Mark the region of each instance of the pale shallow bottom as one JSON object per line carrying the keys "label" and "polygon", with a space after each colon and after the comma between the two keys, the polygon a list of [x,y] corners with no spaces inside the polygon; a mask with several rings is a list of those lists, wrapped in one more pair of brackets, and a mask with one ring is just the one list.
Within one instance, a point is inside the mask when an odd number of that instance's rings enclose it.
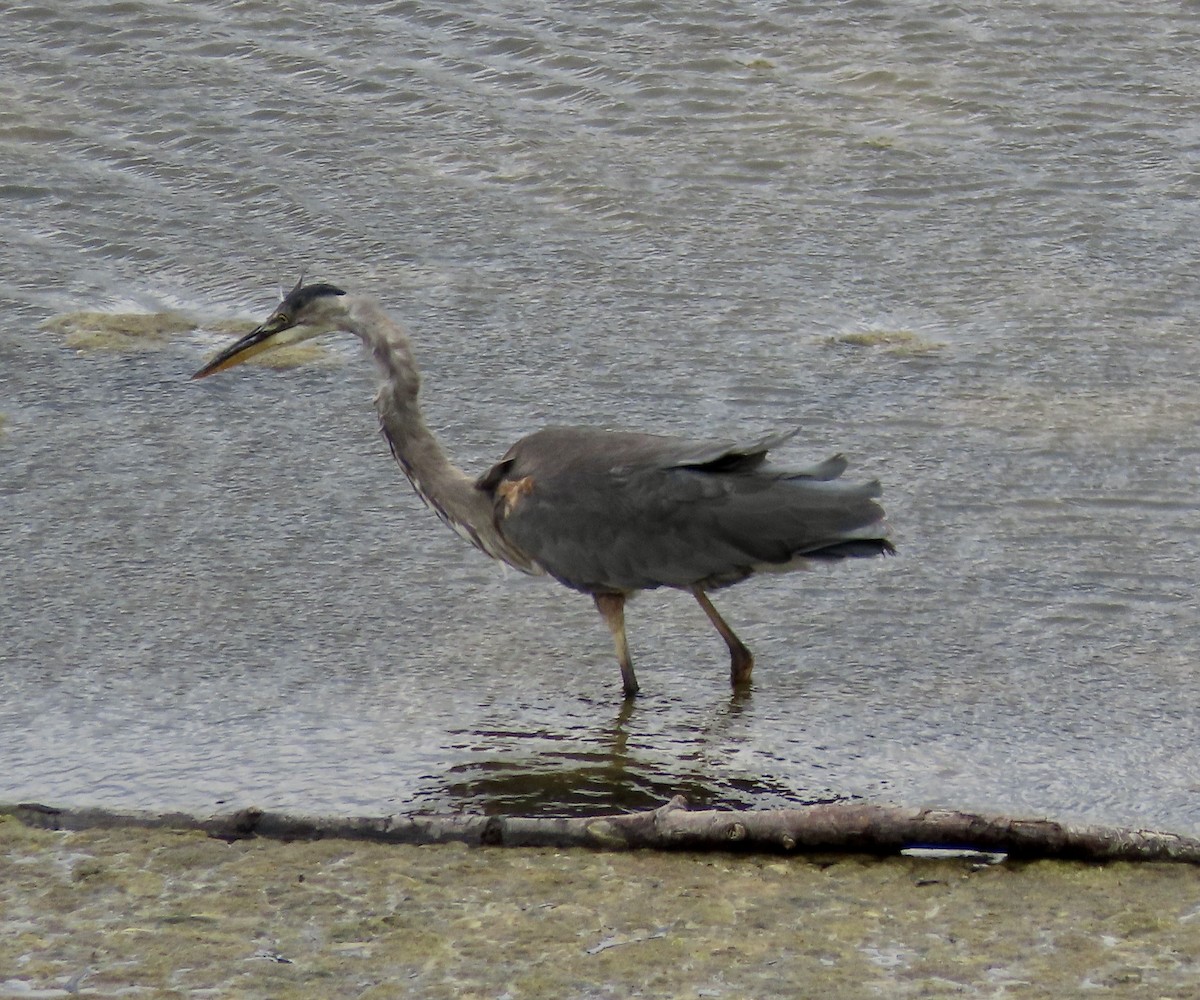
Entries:
{"label": "pale shallow bottom", "polygon": [[316,843],[220,842],[195,833],[135,830],[51,833],[0,819],[0,996],[127,995],[277,997],[781,997],[1193,997],[1200,968],[1200,874],[1188,866],[1160,864],[1092,866],[1049,862],[978,867],[959,861],[762,858],[712,855],[386,846],[330,840]]}

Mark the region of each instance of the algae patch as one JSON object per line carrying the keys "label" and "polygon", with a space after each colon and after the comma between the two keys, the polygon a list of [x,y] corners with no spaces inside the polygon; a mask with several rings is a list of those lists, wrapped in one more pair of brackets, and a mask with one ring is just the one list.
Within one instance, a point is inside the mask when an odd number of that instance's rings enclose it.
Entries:
{"label": "algae patch", "polygon": [[[41,324],[41,329],[63,338],[68,347],[79,351],[133,353],[162,349],[179,336],[210,332],[239,337],[251,331],[256,324],[242,320],[216,320],[209,322],[199,322],[180,313],[169,311],[150,313],[114,313],[94,311],[79,311],[57,315]],[[246,364],[279,369],[295,368],[315,362],[327,362],[331,357],[328,351],[313,343],[283,347],[252,358]],[[0,433],[4,432],[0,420]]]}
{"label": "algae patch", "polygon": [[90,311],[79,311],[57,315],[42,323],[41,329],[64,337],[67,345],[73,349],[96,351],[136,351],[161,348],[174,336],[196,330],[197,324],[192,320],[176,312],[138,313],[110,313]]}
{"label": "algae patch", "polygon": [[944,348],[944,344],[930,340],[909,329],[870,328],[865,330],[845,332],[827,338],[826,343],[834,347],[846,347],[866,349],[878,348],[893,354],[905,356],[918,356],[934,353]]}

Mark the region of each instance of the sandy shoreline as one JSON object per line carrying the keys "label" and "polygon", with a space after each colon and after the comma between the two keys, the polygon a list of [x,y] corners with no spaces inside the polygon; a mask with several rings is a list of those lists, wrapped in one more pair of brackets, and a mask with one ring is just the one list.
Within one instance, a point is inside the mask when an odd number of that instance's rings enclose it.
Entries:
{"label": "sandy shoreline", "polygon": [[1008,863],[984,868],[961,861],[784,858],[637,852],[384,845],[331,840],[287,843],[256,839],[226,843],[195,832],[133,829],[57,832],[29,829],[10,817],[0,820],[0,996],[91,995],[289,997],[648,997],[911,996],[1193,998],[1200,987],[1200,870],[1179,864]]}

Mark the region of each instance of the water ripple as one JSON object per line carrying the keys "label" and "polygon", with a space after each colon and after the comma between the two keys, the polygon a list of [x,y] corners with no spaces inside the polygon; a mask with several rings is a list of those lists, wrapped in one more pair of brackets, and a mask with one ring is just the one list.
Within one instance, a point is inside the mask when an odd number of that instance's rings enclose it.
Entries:
{"label": "water ripple", "polygon": [[[646,804],[677,791],[720,805],[887,797],[1200,829],[1194,794],[1199,639],[1194,620],[1197,369],[1195,262],[1198,31],[1175,6],[971,5],[608,4],[602,9],[425,3],[15,3],[0,14],[0,249],[12,322],[0,338],[4,596],[0,741],[9,776],[0,796],[213,809],[216,803],[359,811],[448,808],[594,811]],[[541,422],[593,422],[716,434],[802,423],[795,461],[845,449],[863,475],[881,476],[903,556],[885,565],[753,582],[721,600],[759,655],[759,687],[745,704],[728,701],[720,650],[686,598],[650,595],[632,605],[631,632],[649,696],[621,718],[607,638],[586,601],[527,580],[503,581],[442,533],[404,489],[378,439],[353,348],[333,349],[346,366],[186,383],[231,316],[259,316],[304,266],[314,275],[373,290],[412,324],[426,368],[430,416],[475,469]],[[195,316],[198,330],[142,354],[81,354],[38,325],[52,313],[169,309]]]}

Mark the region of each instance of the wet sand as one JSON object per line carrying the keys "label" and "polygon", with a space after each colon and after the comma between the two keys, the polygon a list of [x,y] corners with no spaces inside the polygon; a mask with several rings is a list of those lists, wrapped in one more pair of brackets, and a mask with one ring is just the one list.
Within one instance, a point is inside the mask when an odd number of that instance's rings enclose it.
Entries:
{"label": "wet sand", "polygon": [[1051,997],[1192,998],[1200,982],[1200,872],[1188,865],[1036,863],[981,866],[959,860],[808,858],[387,845],[332,840],[286,843],[258,839],[225,843],[199,833],[133,829],[50,833],[4,817],[0,821],[0,996],[143,996],[524,998],[541,997]]}

